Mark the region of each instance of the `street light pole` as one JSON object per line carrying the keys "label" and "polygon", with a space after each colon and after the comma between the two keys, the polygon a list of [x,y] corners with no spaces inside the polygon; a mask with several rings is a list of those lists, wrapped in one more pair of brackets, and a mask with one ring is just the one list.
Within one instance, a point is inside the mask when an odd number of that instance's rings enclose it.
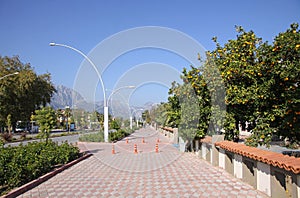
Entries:
{"label": "street light pole", "polygon": [[65,110],[67,117],[66,123],[67,129],[67,130],[70,134],[70,124],[69,120],[70,116],[70,108],[71,107],[67,106],[66,105]]}
{"label": "street light pole", "polygon": [[[129,102],[127,102],[128,107],[130,116],[130,129],[132,129],[132,124],[133,120],[132,119],[131,108],[129,104]],[[124,88],[135,88],[135,86],[124,86],[126,87],[121,87]],[[112,102],[108,100],[107,101],[109,107],[109,101],[112,107]],[[126,100],[121,94],[120,96],[125,100]],[[117,93],[116,92],[115,90],[113,94]],[[113,91],[111,90],[106,90],[109,91]]]}
{"label": "street light pole", "polygon": [[[138,111],[142,111],[145,110],[141,108],[139,109],[135,109],[131,114],[131,119],[132,121],[132,116],[137,114],[134,114]],[[139,122],[137,118],[136,119],[136,126],[138,127],[139,126]]]}
{"label": "street light pole", "polygon": [[[133,89],[136,87],[134,86],[122,86],[124,87],[119,87],[119,88],[113,91],[112,92],[109,96],[107,100],[107,107],[110,99],[111,99],[112,95],[116,93],[122,89]],[[132,129],[132,116],[130,116],[130,129]]]}
{"label": "street light pole", "polygon": [[1,80],[9,76],[15,75],[19,74],[19,72],[15,72],[15,73],[8,74],[2,77],[0,77],[0,81]]}
{"label": "street light pole", "polygon": [[100,81],[102,88],[104,100],[104,141],[107,142],[108,142],[108,108],[106,100],[105,88],[104,83],[100,74],[96,66],[95,65],[84,53],[77,49],[73,47],[63,44],[53,43],[48,44],[51,46],[59,46],[71,49],[71,50],[75,51],[83,56],[93,67]]}
{"label": "street light pole", "polygon": [[109,96],[107,100],[107,107],[110,99],[111,99],[112,95],[113,95],[122,89],[133,89],[136,87],[134,86],[129,85],[131,86],[126,86],[120,87],[117,89],[112,91],[112,92]]}

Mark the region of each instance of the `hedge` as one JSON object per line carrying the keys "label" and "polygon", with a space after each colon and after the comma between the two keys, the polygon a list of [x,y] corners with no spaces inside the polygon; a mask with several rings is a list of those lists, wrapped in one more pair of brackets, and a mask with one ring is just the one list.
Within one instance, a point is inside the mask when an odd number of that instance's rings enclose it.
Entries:
{"label": "hedge", "polygon": [[32,142],[25,145],[20,144],[19,146],[15,147],[7,146],[9,147],[0,146],[0,195],[16,187],[18,187],[31,181],[47,173],[57,166],[65,164],[71,161],[80,157],[80,152],[78,147],[71,145],[66,142],[59,144],[52,141],[47,142]]}

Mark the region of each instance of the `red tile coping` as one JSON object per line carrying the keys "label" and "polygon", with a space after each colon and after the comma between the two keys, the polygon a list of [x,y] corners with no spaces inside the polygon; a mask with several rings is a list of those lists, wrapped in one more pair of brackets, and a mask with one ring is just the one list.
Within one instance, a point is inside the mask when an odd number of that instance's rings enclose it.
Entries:
{"label": "red tile coping", "polygon": [[212,137],[210,136],[205,136],[204,138],[199,141],[202,143],[212,143]]}
{"label": "red tile coping", "polygon": [[282,154],[270,151],[262,150],[254,147],[246,146],[246,145],[233,142],[229,141],[223,141],[219,142],[215,142],[215,146],[218,146],[223,149],[231,152],[239,154],[258,161],[263,162],[270,165],[284,169],[288,171],[292,171],[293,173],[298,174],[300,173],[300,158],[296,158],[293,156],[284,155]]}
{"label": "red tile coping", "polygon": [[162,129],[170,132],[173,132],[173,128],[169,127],[162,127]]}

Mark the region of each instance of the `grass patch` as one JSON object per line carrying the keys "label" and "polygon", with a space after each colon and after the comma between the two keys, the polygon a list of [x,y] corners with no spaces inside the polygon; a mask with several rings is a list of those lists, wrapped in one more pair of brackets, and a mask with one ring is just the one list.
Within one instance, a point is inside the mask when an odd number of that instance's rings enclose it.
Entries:
{"label": "grass patch", "polygon": [[[104,142],[104,135],[103,131],[100,131],[100,132],[85,134],[80,135],[79,140],[79,141],[86,142]],[[110,142],[112,142],[120,140],[129,135],[136,130],[136,128],[132,129],[127,128],[123,129],[119,129],[119,130],[115,132],[109,133],[109,137],[108,137]]]}
{"label": "grass patch", "polygon": [[104,136],[103,132],[95,132],[97,133],[92,133],[80,135],[79,140],[79,141],[86,142],[104,142]]}

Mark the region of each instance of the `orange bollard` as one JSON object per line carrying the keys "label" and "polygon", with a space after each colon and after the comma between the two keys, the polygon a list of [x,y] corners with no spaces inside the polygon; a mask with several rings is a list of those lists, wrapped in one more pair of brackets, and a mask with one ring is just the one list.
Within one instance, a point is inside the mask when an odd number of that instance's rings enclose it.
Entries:
{"label": "orange bollard", "polygon": [[126,138],[126,144],[128,144],[128,138]]}
{"label": "orange bollard", "polygon": [[112,144],[112,154],[115,154],[114,144]]}
{"label": "orange bollard", "polygon": [[138,153],[137,149],[137,145],[135,143],[134,146],[134,153],[137,154]]}
{"label": "orange bollard", "polygon": [[142,143],[145,143],[144,136],[142,139]]}
{"label": "orange bollard", "polygon": [[155,148],[155,152],[158,153],[159,151],[158,144],[156,144]]}

